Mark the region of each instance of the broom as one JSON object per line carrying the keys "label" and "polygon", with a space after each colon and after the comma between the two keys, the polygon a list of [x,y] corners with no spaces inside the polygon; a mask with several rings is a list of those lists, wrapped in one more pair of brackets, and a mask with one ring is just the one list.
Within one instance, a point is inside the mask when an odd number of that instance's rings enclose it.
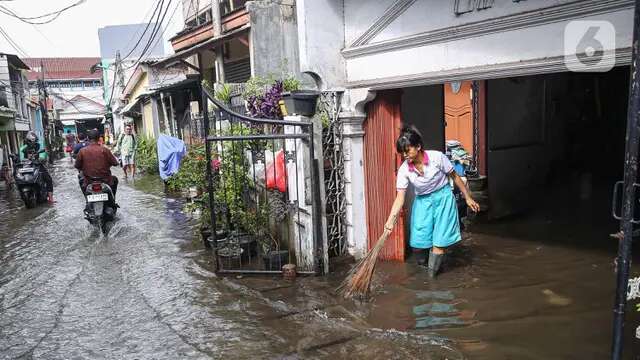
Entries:
{"label": "broom", "polygon": [[360,298],[366,298],[369,294],[372,277],[377,261],[378,256],[391,232],[391,231],[385,228],[385,230],[379,238],[376,244],[365,257],[360,260],[350,271],[345,279],[338,288],[337,291],[345,298],[353,297]]}

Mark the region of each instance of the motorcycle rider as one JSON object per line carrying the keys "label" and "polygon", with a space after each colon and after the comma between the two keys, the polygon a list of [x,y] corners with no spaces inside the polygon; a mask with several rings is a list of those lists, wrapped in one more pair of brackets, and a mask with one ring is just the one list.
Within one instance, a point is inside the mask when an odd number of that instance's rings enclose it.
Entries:
{"label": "motorcycle rider", "polygon": [[[73,159],[76,159],[78,154],[81,149],[89,145],[90,143],[87,137],[86,133],[80,133],[78,137],[79,141],[74,147],[71,155]],[[79,171],[78,174],[78,178],[79,186],[82,192],[84,192],[83,181],[84,183],[84,177],[81,171]]]}
{"label": "motorcycle rider", "polygon": [[54,204],[53,195],[53,183],[52,178],[48,172],[47,168],[44,165],[40,160],[40,145],[39,140],[36,134],[32,131],[27,133],[25,140],[25,144],[21,147],[20,152],[20,160],[22,161],[27,159],[33,161],[37,164],[45,182],[47,191],[47,200],[49,204]]}
{"label": "motorcycle rider", "polygon": [[94,129],[87,132],[90,144],[79,151],[74,166],[83,173],[84,179],[82,186],[83,194],[88,184],[88,178],[99,178],[112,188],[114,204],[115,201],[118,183],[118,179],[111,174],[110,168],[118,165],[118,161],[108,148],[101,146],[98,142],[100,136],[98,130]]}

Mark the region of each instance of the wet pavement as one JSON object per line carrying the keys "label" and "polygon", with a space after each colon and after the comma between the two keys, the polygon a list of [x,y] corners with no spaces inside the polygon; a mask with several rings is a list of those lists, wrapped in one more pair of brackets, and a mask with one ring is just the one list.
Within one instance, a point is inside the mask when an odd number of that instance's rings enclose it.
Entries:
{"label": "wet pavement", "polygon": [[77,185],[75,173],[69,162],[63,160],[56,163],[51,171],[54,178],[56,205],[26,210],[14,192],[0,191],[0,358],[5,359],[306,359],[462,359],[462,355],[453,342],[436,334],[422,334],[385,328],[376,329],[355,311],[361,308],[353,303],[339,301],[333,293],[336,278],[306,278],[290,284],[275,278],[218,278],[212,271],[211,255],[193,235],[196,222],[182,213],[182,201],[163,196],[159,181],[149,178],[137,180],[135,184],[122,181],[118,191],[119,210],[117,220],[106,237],[92,227],[81,216],[84,201]]}

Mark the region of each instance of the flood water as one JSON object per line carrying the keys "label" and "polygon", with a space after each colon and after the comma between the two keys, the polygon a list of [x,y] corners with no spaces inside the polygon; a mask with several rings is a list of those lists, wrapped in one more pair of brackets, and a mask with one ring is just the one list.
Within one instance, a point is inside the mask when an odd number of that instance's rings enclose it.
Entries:
{"label": "flood water", "polygon": [[[607,235],[610,223],[594,226],[596,219],[561,208],[511,220],[473,226],[445,264],[445,271],[434,281],[414,263],[380,263],[375,275],[372,301],[363,303],[340,299],[334,291],[346,266],[325,277],[306,277],[290,283],[274,277],[217,277],[213,272],[211,254],[193,234],[197,223],[182,212],[183,201],[163,195],[160,181],[152,177],[121,183],[118,192],[119,209],[117,221],[107,236],[101,235],[82,218],[83,199],[70,163],[62,160],[52,170],[56,191],[56,205],[27,210],[14,192],[0,192],[0,358],[75,359],[551,359],[601,359],[609,357],[614,283],[613,260],[617,246]],[[569,226],[579,214],[586,225],[582,227]],[[632,318],[626,333],[634,332],[637,325]]]}
{"label": "flood water", "polygon": [[[272,299],[253,288],[275,296],[282,283],[281,279],[261,278],[254,279],[218,278],[212,271],[211,255],[193,235],[196,223],[182,213],[182,201],[163,196],[159,181],[152,179],[136,180],[136,184],[121,181],[117,196],[120,205],[117,220],[107,236],[103,236],[82,218],[84,200],[78,188],[75,171],[67,160],[60,160],[51,171],[55,186],[55,205],[26,210],[15,192],[0,191],[0,358],[71,359],[273,359],[324,358],[460,358],[446,354],[460,354],[439,339],[417,338],[382,330],[373,332],[355,319],[347,319],[349,311],[334,303],[326,312],[318,301],[330,284],[321,278],[317,289],[305,290],[304,280],[284,287],[297,293],[290,299]],[[255,281],[250,288],[243,280]]]}

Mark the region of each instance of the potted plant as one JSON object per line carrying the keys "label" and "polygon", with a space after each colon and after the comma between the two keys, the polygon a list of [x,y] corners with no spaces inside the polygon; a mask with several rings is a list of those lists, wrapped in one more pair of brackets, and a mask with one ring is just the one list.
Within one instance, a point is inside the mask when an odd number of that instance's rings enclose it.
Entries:
{"label": "potted plant", "polygon": [[282,93],[282,103],[280,104],[284,109],[283,114],[290,115],[299,115],[311,117],[315,114],[317,101],[320,94],[318,91],[310,90],[294,90],[294,91]]}

